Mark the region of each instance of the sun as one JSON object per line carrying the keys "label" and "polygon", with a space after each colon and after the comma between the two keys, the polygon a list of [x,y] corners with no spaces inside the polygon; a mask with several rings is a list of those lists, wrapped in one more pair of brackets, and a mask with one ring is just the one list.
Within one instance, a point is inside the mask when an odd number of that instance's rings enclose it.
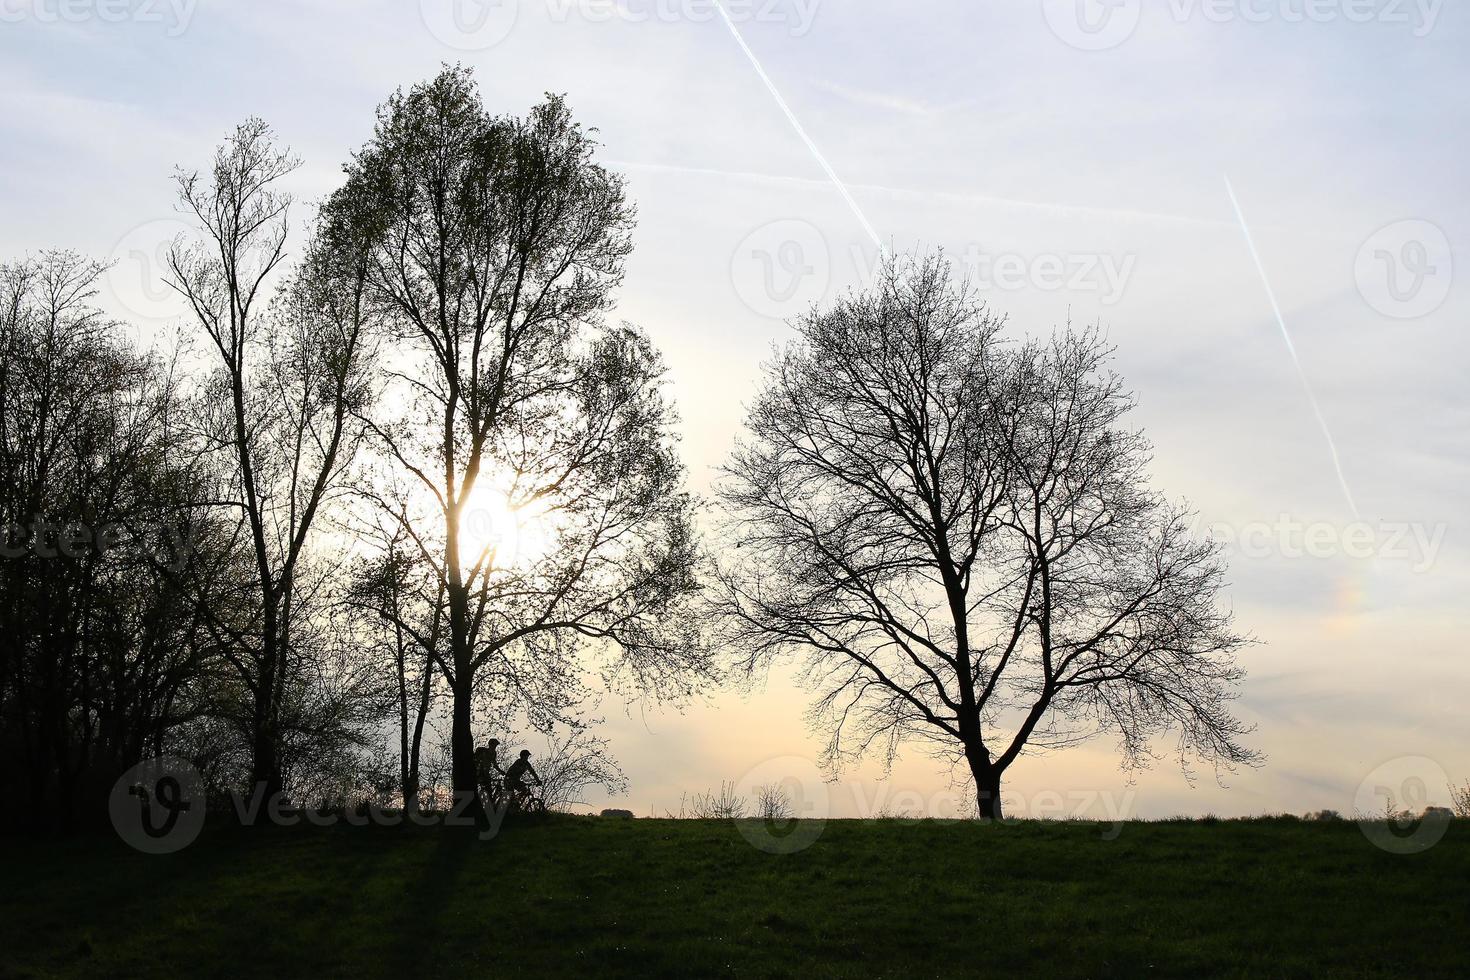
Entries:
{"label": "sun", "polygon": [[513,501],[506,488],[490,483],[480,482],[465,502],[460,519],[460,565],[466,573],[484,558],[488,569],[503,571],[529,569],[549,555],[555,545],[555,534],[545,501]]}

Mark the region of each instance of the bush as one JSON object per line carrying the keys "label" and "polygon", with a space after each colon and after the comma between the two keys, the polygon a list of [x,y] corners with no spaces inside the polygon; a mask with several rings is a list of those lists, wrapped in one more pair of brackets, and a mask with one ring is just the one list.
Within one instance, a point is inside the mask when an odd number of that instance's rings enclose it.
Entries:
{"label": "bush", "polygon": [[734,783],[722,783],[720,793],[708,792],[692,795],[685,794],[681,798],[679,811],[675,813],[666,811],[666,817],[673,819],[732,820],[743,818],[747,814],[748,802],[735,793]]}
{"label": "bush", "polygon": [[772,784],[756,788],[756,810],[754,815],[760,819],[773,822],[783,822],[791,819],[795,816],[794,807],[789,795],[779,784]]}
{"label": "bush", "polygon": [[1470,780],[1461,785],[1451,787],[1451,805],[1457,817],[1464,819],[1470,819]]}

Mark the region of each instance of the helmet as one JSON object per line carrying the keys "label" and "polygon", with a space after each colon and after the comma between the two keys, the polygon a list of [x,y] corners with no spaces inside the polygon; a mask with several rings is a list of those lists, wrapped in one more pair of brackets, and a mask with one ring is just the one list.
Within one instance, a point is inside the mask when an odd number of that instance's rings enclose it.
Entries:
{"label": "helmet", "polygon": [[529,758],[531,754],[528,750],[523,749],[520,753],[520,758]]}
{"label": "helmet", "polygon": [[491,747],[498,746],[500,743],[498,739],[494,738],[490,738],[486,744]]}

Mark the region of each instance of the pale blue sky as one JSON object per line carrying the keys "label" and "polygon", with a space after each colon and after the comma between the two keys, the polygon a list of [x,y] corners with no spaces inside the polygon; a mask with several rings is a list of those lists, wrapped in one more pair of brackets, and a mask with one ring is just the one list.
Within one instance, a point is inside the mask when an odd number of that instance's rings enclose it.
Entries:
{"label": "pale blue sky", "polygon": [[[1234,560],[1231,596],[1242,626],[1265,641],[1251,652],[1243,713],[1259,722],[1268,768],[1191,789],[1166,762],[1137,781],[1134,808],[1144,814],[1349,808],[1361,779],[1394,756],[1429,756],[1456,778],[1470,777],[1464,713],[1470,682],[1461,636],[1467,587],[1467,314],[1470,310],[1470,189],[1463,178],[1470,121],[1470,12],[1453,2],[1317,0],[1315,21],[1298,17],[1305,0],[1121,2],[1101,34],[1080,35],[1067,16],[1102,16],[1100,0],[1047,0],[1043,4],[765,0],[731,8],[746,41],[880,235],[901,250],[940,244],[979,274],[1017,331],[1043,331],[1068,319],[1107,326],[1157,449],[1157,481],[1236,535],[1264,525],[1323,526],[1318,553],[1339,552],[1354,522],[1225,188],[1231,178],[1364,521],[1377,538],[1377,558],[1293,557],[1290,533],[1274,532]],[[475,66],[490,106],[520,113],[546,90],[566,92],[579,119],[602,130],[606,161],[627,174],[642,217],[619,312],[649,329],[670,360],[693,480],[702,487],[729,447],[765,351],[788,332],[779,318],[862,280],[875,261],[873,245],[710,6],[699,2],[530,0],[485,9],[488,48],[446,45],[451,0],[244,2],[121,0],[0,0],[0,256],[62,246],[121,260],[112,305],[151,335],[173,312],[128,279],[172,216],[169,173],[174,163],[198,164],[241,117],[262,115],[307,162],[294,184],[304,201],[325,194],[387,93],[458,59]],[[766,693],[633,720],[615,717],[607,728],[634,783],[630,801],[641,813],[742,773],[770,756],[816,752],[794,713],[803,696],[776,679]],[[1017,764],[1013,793],[1125,788],[1106,742]],[[930,760],[906,755],[890,785],[928,795],[945,784]],[[1434,557],[1390,546],[1400,524],[1416,526]],[[1088,52],[1066,43],[1081,37],[1120,44]],[[1386,255],[1406,266],[1390,291]],[[838,812],[861,811],[844,788]]]}

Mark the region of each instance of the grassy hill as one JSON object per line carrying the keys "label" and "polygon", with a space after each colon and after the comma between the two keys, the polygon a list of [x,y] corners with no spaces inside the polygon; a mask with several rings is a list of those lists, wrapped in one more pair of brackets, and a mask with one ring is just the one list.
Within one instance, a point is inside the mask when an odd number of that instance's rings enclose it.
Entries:
{"label": "grassy hill", "polygon": [[267,972],[288,976],[397,976],[534,974],[959,975],[1463,976],[1470,972],[1470,825],[1457,821],[1438,845],[1417,855],[1391,855],[1372,846],[1352,823],[1250,822],[1127,824],[1114,841],[1090,824],[836,821],[799,854],[773,855],[755,849],[727,822],[554,818],[541,824],[508,827],[493,841],[436,829],[212,829],[181,854],[150,858],[111,840],[0,841],[6,887],[0,895],[0,976],[209,976]]}

